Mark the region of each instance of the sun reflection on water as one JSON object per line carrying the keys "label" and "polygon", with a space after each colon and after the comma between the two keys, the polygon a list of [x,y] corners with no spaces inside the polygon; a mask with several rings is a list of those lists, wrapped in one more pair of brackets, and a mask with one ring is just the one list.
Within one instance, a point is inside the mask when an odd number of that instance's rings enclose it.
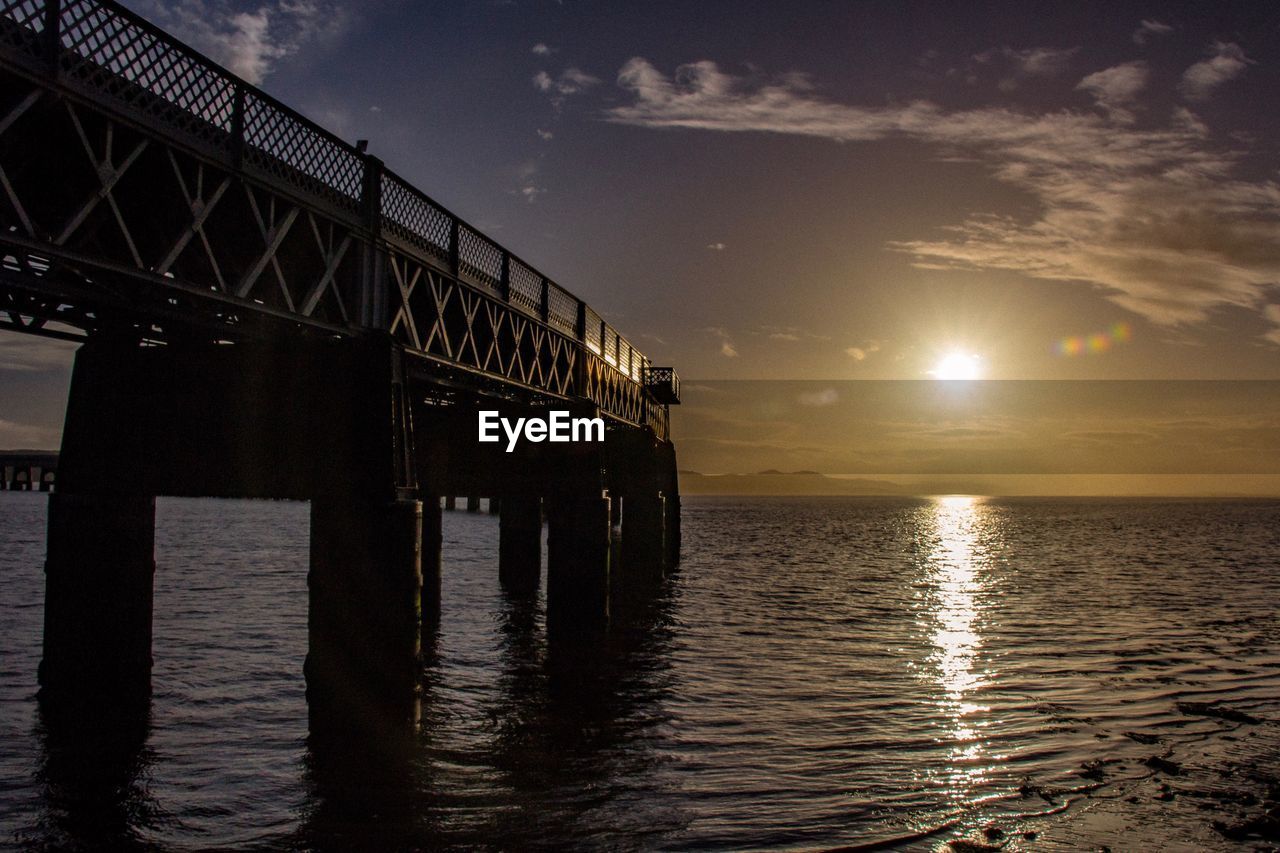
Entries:
{"label": "sun reflection on water", "polygon": [[929,657],[928,677],[936,681],[946,740],[950,742],[949,767],[945,780],[953,798],[968,798],[986,777],[993,756],[986,755],[979,718],[989,708],[976,702],[976,694],[987,684],[990,676],[978,660],[981,647],[981,597],[987,585],[985,548],[982,537],[987,508],[982,498],[967,496],[935,497],[925,526],[928,605],[926,613],[933,649]]}

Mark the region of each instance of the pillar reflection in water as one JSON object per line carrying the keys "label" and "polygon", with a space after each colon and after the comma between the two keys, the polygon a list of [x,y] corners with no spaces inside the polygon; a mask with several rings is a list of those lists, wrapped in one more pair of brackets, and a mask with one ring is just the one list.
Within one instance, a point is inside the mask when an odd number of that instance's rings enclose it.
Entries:
{"label": "pillar reflection in water", "polygon": [[927,605],[924,615],[932,649],[927,660],[926,677],[935,681],[945,740],[949,742],[948,769],[943,780],[954,800],[969,799],[983,783],[996,757],[988,754],[983,735],[983,714],[990,709],[981,704],[978,697],[994,676],[981,661],[984,598],[991,580],[986,537],[991,531],[990,510],[983,498],[968,496],[946,496],[934,498],[920,532],[927,545],[925,554]]}
{"label": "pillar reflection in water", "polygon": [[37,825],[16,838],[25,848],[55,850],[144,850],[152,847],[144,841],[144,833],[165,820],[147,787],[147,777],[153,756],[146,745],[150,730],[149,707],[116,712],[110,706],[69,708],[64,704],[42,700],[36,734],[43,753],[38,775],[43,803]]}

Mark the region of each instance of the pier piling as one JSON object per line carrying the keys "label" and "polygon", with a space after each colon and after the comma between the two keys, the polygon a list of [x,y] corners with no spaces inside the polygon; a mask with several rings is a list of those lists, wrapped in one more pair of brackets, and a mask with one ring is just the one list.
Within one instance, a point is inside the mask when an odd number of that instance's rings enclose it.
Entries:
{"label": "pier piling", "polygon": [[554,498],[548,510],[548,630],[554,632],[590,631],[602,628],[608,624],[611,532],[610,519],[610,498],[602,496],[566,496]]}
{"label": "pier piling", "polygon": [[521,496],[512,496],[504,499],[499,522],[499,576],[502,587],[514,595],[530,595],[536,592],[539,582],[541,563],[542,517],[541,501],[537,497]]}

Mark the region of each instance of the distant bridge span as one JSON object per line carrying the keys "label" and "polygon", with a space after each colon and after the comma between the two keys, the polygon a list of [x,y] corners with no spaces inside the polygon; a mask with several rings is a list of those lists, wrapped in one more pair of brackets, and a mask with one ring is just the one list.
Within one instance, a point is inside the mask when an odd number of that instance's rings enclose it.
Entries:
{"label": "distant bridge span", "polygon": [[[45,643],[41,680],[46,693],[77,693],[85,684],[149,686],[153,497],[161,494],[301,498],[312,501],[311,640],[307,681],[314,696],[335,695],[351,685],[400,701],[411,683],[421,621],[438,607],[441,495],[489,496],[501,501],[502,582],[526,592],[537,584],[542,513],[550,526],[548,597],[554,623],[598,622],[620,577],[678,560],[679,504],[667,406],[679,402],[679,379],[672,368],[656,367],[587,304],[401,179],[360,146],[350,145],[110,0],[0,0],[0,329],[86,342],[77,356],[50,518]],[[527,445],[512,455],[476,442],[476,412],[483,407],[529,415],[552,407],[608,419],[604,445]],[[623,561],[610,563],[610,531],[621,501]]]}

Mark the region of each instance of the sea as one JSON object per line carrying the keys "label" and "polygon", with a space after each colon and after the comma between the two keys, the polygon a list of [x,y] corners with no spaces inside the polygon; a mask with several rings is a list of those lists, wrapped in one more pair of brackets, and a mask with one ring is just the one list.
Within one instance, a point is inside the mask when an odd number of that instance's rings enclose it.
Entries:
{"label": "sea", "polygon": [[1271,850],[1280,840],[1280,502],[1264,500],[937,497],[684,498],[683,560],[645,595],[616,602],[605,638],[567,650],[546,639],[544,598],[509,598],[498,584],[496,517],[446,512],[441,617],[424,642],[421,730],[407,750],[348,750],[340,760],[309,739],[303,668],[307,639],[308,506],[304,503],[161,498],[157,507],[153,693],[148,715],[135,726],[51,726],[36,697],[42,619],[45,494],[0,493],[0,847],[39,850],[429,850],[1084,849]]}

